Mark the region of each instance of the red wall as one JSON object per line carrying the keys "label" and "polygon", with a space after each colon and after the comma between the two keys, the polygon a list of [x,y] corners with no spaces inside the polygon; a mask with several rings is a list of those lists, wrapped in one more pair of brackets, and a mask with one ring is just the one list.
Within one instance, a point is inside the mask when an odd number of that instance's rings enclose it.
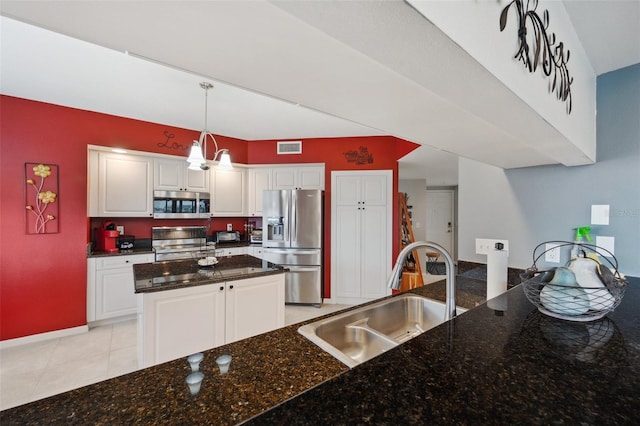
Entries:
{"label": "red wall", "polygon": [[[90,220],[86,217],[87,145],[109,146],[174,155],[185,155],[199,132],[6,96],[0,96],[1,123],[0,132],[0,340],[4,340],[78,326],[86,324],[86,248],[91,229],[101,222],[96,219]],[[394,206],[397,193],[397,160],[418,145],[390,137],[337,138],[303,140],[303,155],[276,156],[275,141],[246,141],[216,135],[220,147],[230,148],[233,162],[249,164],[324,162],[326,166],[326,199],[330,200],[330,171],[337,170],[389,169],[394,171]],[[59,209],[59,234],[29,235],[25,233],[25,186],[24,165],[27,161],[59,165],[58,205]],[[166,224],[144,218],[129,218],[113,221],[125,226],[125,232],[140,238],[150,238],[150,226]],[[346,161],[343,152],[365,146],[373,156],[373,163],[360,166]],[[210,232],[224,229],[227,222],[242,231],[243,218],[215,218]],[[330,247],[328,228],[325,238],[326,246]],[[327,269],[327,286],[329,291],[329,269]],[[207,221],[188,221],[204,225]],[[330,220],[330,207],[326,216]]]}
{"label": "red wall", "polygon": [[[325,215],[324,248],[325,263],[324,272],[324,297],[331,298],[331,227],[331,171],[360,170],[393,170],[393,205],[398,206],[398,159],[415,149],[419,145],[390,136],[376,136],[371,137],[327,138],[303,139],[302,144],[302,154],[277,155],[277,141],[249,141],[249,164],[307,163],[325,163]],[[345,154],[349,151],[359,151],[361,147],[365,147],[371,158],[371,163],[358,164],[349,161]],[[392,226],[392,241],[399,241],[399,226]],[[393,215],[393,224],[398,223],[398,209],[392,209]],[[393,244],[393,259],[398,255],[399,245]]]}

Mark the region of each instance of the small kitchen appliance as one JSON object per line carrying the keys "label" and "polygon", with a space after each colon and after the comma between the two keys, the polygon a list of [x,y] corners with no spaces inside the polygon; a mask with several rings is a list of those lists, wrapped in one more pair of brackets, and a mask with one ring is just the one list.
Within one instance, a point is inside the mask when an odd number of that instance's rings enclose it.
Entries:
{"label": "small kitchen appliance", "polygon": [[109,221],[104,221],[102,228],[96,229],[96,250],[103,252],[117,252],[120,250],[117,246],[117,240],[119,233],[116,229],[116,225]]}

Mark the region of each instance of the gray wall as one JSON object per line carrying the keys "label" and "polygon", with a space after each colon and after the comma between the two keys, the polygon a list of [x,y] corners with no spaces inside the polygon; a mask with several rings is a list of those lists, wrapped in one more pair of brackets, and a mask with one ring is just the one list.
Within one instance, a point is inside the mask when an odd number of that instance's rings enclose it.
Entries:
{"label": "gray wall", "polygon": [[[592,235],[615,236],[615,254],[619,262],[621,273],[640,277],[640,64],[598,76],[597,85],[597,162],[592,165],[576,167],[557,165],[505,170],[463,158],[459,159],[459,232],[458,237],[459,259],[486,263],[486,256],[475,255],[475,238],[497,238],[510,240],[509,266],[523,268],[532,265],[532,251],[537,244],[549,240],[573,240],[572,227],[590,225],[591,204],[610,204],[611,210],[609,226],[592,226]],[[573,102],[579,102],[580,93],[575,93]]]}

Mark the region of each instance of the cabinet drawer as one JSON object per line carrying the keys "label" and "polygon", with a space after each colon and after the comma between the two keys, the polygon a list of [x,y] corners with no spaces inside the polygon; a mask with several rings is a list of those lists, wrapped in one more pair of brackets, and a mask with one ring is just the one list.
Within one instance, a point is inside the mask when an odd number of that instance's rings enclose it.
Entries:
{"label": "cabinet drawer", "polygon": [[144,263],[150,263],[154,261],[154,254],[143,254],[141,255],[128,255],[108,257],[101,258],[97,259],[96,266],[97,270],[106,269],[121,268],[135,264]]}

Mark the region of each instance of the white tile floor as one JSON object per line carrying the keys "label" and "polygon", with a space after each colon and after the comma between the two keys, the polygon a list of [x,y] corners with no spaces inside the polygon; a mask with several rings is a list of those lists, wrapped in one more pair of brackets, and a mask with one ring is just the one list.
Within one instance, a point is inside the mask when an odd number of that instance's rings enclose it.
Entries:
{"label": "white tile floor", "polygon": [[[93,383],[128,373],[137,369],[137,329],[135,320],[94,327],[87,333],[2,349],[0,353],[0,410],[10,408]],[[324,304],[320,307],[287,305],[285,309],[285,323],[289,325],[346,308],[347,305]]]}

